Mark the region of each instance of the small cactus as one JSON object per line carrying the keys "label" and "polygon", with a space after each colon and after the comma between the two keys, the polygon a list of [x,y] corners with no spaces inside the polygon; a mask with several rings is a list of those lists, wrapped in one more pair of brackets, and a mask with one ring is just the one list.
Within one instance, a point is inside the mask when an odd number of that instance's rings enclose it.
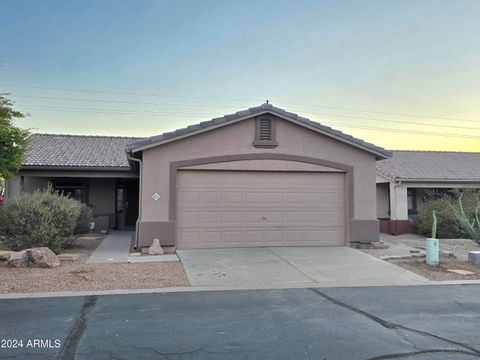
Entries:
{"label": "small cactus", "polygon": [[432,233],[431,235],[433,239],[436,239],[437,229],[437,219],[435,211],[435,209],[432,214],[433,221],[432,222]]}

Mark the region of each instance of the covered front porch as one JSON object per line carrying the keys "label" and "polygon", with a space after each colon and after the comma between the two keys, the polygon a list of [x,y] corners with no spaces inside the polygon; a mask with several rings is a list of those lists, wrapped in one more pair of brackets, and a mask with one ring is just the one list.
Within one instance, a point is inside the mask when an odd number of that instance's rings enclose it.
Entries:
{"label": "covered front porch", "polygon": [[417,222],[417,217],[418,211],[425,202],[433,200],[446,194],[455,189],[480,189],[480,182],[404,182],[400,181],[396,182],[392,181],[378,182],[377,178],[377,215],[380,222],[380,232],[395,235],[414,232],[414,227]]}
{"label": "covered front porch", "polygon": [[134,229],[138,217],[139,201],[139,182],[137,173],[129,172],[61,171],[21,171],[15,178],[8,182],[6,192],[7,198],[12,198],[22,193],[48,188],[50,186],[57,192],[76,199],[88,205],[92,210],[96,232],[111,229]]}

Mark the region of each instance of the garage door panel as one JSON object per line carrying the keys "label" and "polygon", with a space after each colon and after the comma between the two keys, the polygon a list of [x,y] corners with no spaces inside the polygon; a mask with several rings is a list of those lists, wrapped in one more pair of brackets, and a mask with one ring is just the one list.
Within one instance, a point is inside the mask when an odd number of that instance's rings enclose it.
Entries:
{"label": "garage door panel", "polygon": [[222,193],[218,191],[206,191],[201,193],[202,199],[203,202],[209,204],[217,204],[221,205],[222,203]]}
{"label": "garage door panel", "polygon": [[231,192],[233,191],[224,191],[223,194],[224,203],[227,204],[242,204],[243,202],[243,195],[241,191]]}
{"label": "garage door panel", "polygon": [[178,181],[177,224],[177,248],[237,247],[248,246],[320,246],[344,245],[345,240],[344,173],[309,173],[214,171],[179,171]]}
{"label": "garage door panel", "polygon": [[225,211],[224,214],[224,224],[227,225],[241,225],[243,221],[243,213],[240,211]]}

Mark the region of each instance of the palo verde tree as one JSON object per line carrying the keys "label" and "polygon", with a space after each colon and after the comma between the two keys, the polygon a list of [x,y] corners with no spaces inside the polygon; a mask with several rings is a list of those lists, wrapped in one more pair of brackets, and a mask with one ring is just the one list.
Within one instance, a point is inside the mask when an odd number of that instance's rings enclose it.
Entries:
{"label": "palo verde tree", "polygon": [[13,120],[22,118],[26,115],[13,109],[13,103],[4,94],[0,93],[0,196],[3,192],[5,183],[9,178],[13,177],[20,168],[25,154],[27,143],[27,139],[29,135],[29,131],[16,127]]}

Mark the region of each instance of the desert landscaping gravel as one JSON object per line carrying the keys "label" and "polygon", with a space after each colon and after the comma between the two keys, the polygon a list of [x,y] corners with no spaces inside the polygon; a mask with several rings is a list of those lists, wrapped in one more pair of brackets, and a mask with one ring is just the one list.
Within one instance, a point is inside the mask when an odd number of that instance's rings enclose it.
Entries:
{"label": "desert landscaping gravel", "polygon": [[[470,239],[439,239],[439,244],[440,250],[453,252],[458,259],[468,261],[468,252],[474,250],[480,251],[480,246]],[[403,245],[409,246],[413,248],[424,248],[425,246],[426,238],[416,234],[404,234],[395,236],[386,234],[381,234],[380,237],[381,241],[387,243]]]}
{"label": "desert landscaping gravel", "polygon": [[190,285],[184,271],[183,266],[180,262],[142,263],[130,264],[126,263],[116,264],[81,264],[64,262],[60,267],[51,269],[29,268],[8,268],[5,263],[0,263],[0,293],[45,292],[79,291],[96,290],[131,289],[143,289],[186,286]]}
{"label": "desert landscaping gravel", "polygon": [[70,248],[66,249],[63,253],[75,253],[80,255],[79,259],[74,261],[63,261],[60,267],[50,269],[38,268],[17,268],[7,267],[5,262],[0,262],[0,293],[51,292],[129,289],[145,289],[190,286],[182,264],[178,261],[166,262],[134,263],[90,264],[84,264],[102,240],[102,236],[89,235],[76,238]]}
{"label": "desert landscaping gravel", "polygon": [[[440,257],[440,262],[438,266],[431,266],[426,264],[424,252],[426,239],[422,236],[415,234],[404,234],[395,236],[381,233],[380,238],[382,243],[390,247],[387,249],[366,249],[362,251],[368,254],[381,258],[392,256],[402,257],[421,256],[410,251],[419,248],[424,257],[420,257],[407,259],[388,259],[391,263],[422,276],[430,280],[437,281],[462,280],[480,280],[480,267],[473,265],[468,262],[468,251],[480,251],[480,245],[469,239],[439,239],[440,250],[453,253],[455,258]],[[465,270],[475,273],[471,275],[464,275],[450,272],[446,269]]]}
{"label": "desert landscaping gravel", "polygon": [[[401,260],[389,261],[392,263],[405,269],[420,275],[430,280],[437,281],[460,280],[480,280],[480,267],[471,264],[465,261],[456,259],[440,259],[439,265],[435,266],[427,265],[424,258],[423,259]],[[447,271],[447,269],[452,269],[467,270],[473,272],[473,275],[461,275]]]}

